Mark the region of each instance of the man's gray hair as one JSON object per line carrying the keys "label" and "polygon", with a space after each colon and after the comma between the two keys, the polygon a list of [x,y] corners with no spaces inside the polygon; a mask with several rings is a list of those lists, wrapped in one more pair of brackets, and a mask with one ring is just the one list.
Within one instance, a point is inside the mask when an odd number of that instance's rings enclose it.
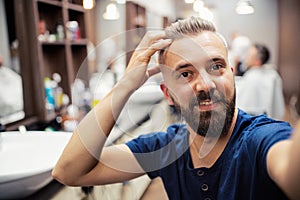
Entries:
{"label": "man's gray hair", "polygon": [[167,37],[174,40],[179,39],[185,36],[194,35],[196,35],[204,31],[216,32],[216,29],[213,23],[209,21],[203,19],[199,17],[191,16],[191,17],[186,19],[180,20],[172,24],[168,27],[165,30]]}
{"label": "man's gray hair", "polygon": [[[216,28],[214,24],[210,21],[204,19],[200,17],[192,16],[190,17],[182,20],[178,20],[178,21],[173,23],[168,27],[165,29],[166,37],[169,38],[173,40],[177,40],[187,36],[193,36],[205,31],[207,31],[215,33],[221,40],[226,48],[228,47],[225,39],[221,34],[216,31]],[[165,49],[162,49],[159,53],[159,63],[164,64],[164,55]]]}

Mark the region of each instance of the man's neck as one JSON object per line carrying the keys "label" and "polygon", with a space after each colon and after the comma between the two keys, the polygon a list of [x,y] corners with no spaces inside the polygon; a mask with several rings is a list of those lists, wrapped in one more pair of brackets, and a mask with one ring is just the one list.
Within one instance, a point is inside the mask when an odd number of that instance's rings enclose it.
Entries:
{"label": "man's neck", "polygon": [[188,126],[187,127],[190,133],[189,137],[190,145],[190,152],[192,157],[193,163],[195,168],[204,167],[211,167],[219,157],[222,153],[226,146],[232,134],[237,118],[238,111],[236,107],[231,126],[227,134],[223,135],[221,135],[218,137],[205,137],[198,134],[194,131]]}

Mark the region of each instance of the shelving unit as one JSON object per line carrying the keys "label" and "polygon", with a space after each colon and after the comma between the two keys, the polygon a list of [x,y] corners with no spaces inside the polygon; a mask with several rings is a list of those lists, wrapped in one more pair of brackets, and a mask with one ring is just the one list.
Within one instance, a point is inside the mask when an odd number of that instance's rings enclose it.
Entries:
{"label": "shelving unit", "polygon": [[[60,85],[65,93],[71,98],[71,87],[76,77],[80,78],[87,82],[89,78],[89,71],[88,62],[84,62],[87,56],[87,48],[88,42],[85,24],[85,18],[86,12],[82,5],[82,0],[15,0],[15,10],[17,14],[16,24],[18,28],[17,32],[20,46],[20,59],[24,83],[24,100],[26,117],[30,117],[37,116],[38,120],[43,121],[49,121],[53,119],[57,113],[49,114],[45,108],[46,100],[44,78],[51,77],[53,73],[59,73],[62,78]],[[75,34],[71,35],[67,26],[69,21],[76,21],[80,31]],[[63,38],[59,38],[57,32],[58,25],[61,25],[63,29]],[[41,21],[48,32],[45,34],[41,28]]]}
{"label": "shelving unit", "polygon": [[133,52],[136,47],[139,43],[146,32],[147,23],[146,16],[146,10],[144,7],[133,2],[127,1],[126,4],[126,39],[127,57],[127,63],[128,63]]}

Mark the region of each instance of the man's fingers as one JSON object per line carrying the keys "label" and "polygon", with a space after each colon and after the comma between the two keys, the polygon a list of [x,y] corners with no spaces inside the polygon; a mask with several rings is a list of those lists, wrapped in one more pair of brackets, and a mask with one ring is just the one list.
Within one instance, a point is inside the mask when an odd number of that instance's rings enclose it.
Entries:
{"label": "man's fingers", "polygon": [[168,46],[172,43],[172,40],[170,39],[161,39],[154,42],[150,45],[149,46],[142,49],[143,48],[140,48],[134,52],[133,57],[132,55],[132,60],[135,61],[136,61],[141,64],[142,63],[146,65],[147,65],[150,60],[151,56],[153,56],[155,52],[160,50]]}
{"label": "man's fingers", "polygon": [[149,57],[151,57],[155,52],[164,48],[168,46],[172,43],[172,39],[162,39],[158,40],[151,44],[144,53],[144,56]]}
{"label": "man's fingers", "polygon": [[[166,39],[165,36],[165,32],[163,31],[157,31],[159,32],[154,32],[146,33],[146,34],[139,45],[134,52],[126,69],[127,73],[128,72],[134,71],[135,77],[134,75],[134,79],[130,78],[131,82],[132,85],[137,85],[134,87],[138,87],[142,84],[151,76],[160,72],[160,70],[158,66],[150,69],[147,69],[151,58],[155,53],[156,52],[168,46],[172,43],[172,39]],[[128,75],[129,77],[132,75]]]}
{"label": "man's fingers", "polygon": [[172,40],[173,39],[160,39],[152,43],[152,45],[150,45],[150,47],[155,49],[158,50],[163,48],[171,44]]}
{"label": "man's fingers", "polygon": [[165,31],[150,31],[148,32],[147,32],[145,36],[144,36],[142,40],[139,44],[137,48],[137,49],[142,48],[142,49],[145,48],[149,47],[151,44],[157,40],[162,39],[166,37]]}

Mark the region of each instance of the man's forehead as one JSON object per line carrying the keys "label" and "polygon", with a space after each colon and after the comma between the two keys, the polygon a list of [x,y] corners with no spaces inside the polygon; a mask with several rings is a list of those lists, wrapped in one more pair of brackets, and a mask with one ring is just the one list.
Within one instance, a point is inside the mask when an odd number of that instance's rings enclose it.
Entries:
{"label": "man's forehead", "polygon": [[165,61],[170,64],[173,63],[174,59],[183,59],[191,62],[194,58],[198,60],[205,57],[208,59],[212,56],[219,56],[223,57],[227,56],[227,50],[225,46],[221,40],[215,33],[209,32],[205,32],[194,36],[187,36],[177,40],[173,41],[173,43],[169,46],[165,55]]}
{"label": "man's forehead", "polygon": [[203,50],[203,44],[199,42],[192,37],[185,37],[178,40],[176,40],[169,46],[168,51],[167,53],[173,55],[179,55],[177,56],[183,55],[187,53],[190,53],[190,51],[187,52],[188,48],[190,50],[195,49],[204,51]]}

